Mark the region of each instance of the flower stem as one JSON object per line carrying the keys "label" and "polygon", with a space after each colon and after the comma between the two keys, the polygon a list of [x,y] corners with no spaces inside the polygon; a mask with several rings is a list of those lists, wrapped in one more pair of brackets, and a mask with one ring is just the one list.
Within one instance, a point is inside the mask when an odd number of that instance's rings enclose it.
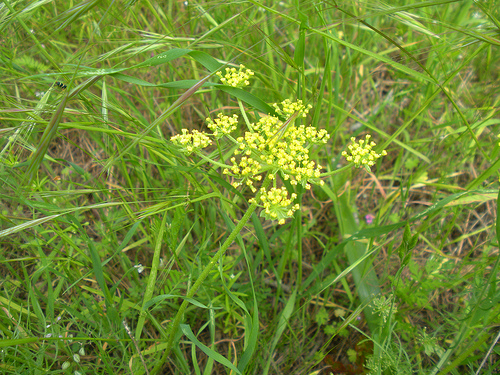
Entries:
{"label": "flower stem", "polygon": [[[189,303],[188,300],[194,297],[196,293],[213,268],[232,243],[248,221],[257,207],[257,203],[252,203],[244,215],[217,252],[210,261],[187,294],[179,309],[169,330],[166,347],[161,358],[153,369],[151,374],[157,374],[161,369],[168,357],[173,346],[175,335],[179,327],[185,311]],[[264,178],[263,187],[267,188],[271,180],[268,178]]]}

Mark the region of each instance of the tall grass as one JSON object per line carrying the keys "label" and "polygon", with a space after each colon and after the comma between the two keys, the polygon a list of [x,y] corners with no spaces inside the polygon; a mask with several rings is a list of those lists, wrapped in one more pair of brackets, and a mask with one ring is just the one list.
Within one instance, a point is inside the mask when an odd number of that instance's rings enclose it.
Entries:
{"label": "tall grass", "polygon": [[[217,2],[213,1],[121,2],[89,0],[84,2],[3,2],[0,11],[1,54],[0,201],[0,287],[0,373],[267,374],[494,374],[500,370],[498,331],[500,308],[498,230],[500,27],[497,1],[356,2],[282,1]],[[323,167],[321,181],[309,190],[278,179],[278,185],[297,195],[301,208],[282,225],[261,215],[262,211],[249,201],[256,195],[248,188],[234,187],[220,165],[229,164],[235,145],[223,139],[197,154],[185,154],[170,139],[184,130],[209,132],[206,119],[221,113],[240,116],[237,138],[286,98],[313,105],[307,117],[294,122],[329,131],[329,143],[310,147],[310,157]],[[388,153],[368,170],[356,168],[341,156],[352,138],[368,134]],[[247,88],[222,86],[216,72],[242,64],[256,73]],[[276,139],[288,129],[277,129]]]}

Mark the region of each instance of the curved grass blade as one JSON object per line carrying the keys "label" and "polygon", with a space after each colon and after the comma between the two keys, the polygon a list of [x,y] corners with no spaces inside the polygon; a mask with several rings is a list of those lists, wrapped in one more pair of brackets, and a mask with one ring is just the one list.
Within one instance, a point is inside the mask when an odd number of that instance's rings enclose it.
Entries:
{"label": "curved grass blade", "polygon": [[241,373],[230,361],[220,354],[209,348],[202,343],[196,338],[189,325],[185,324],[180,324],[180,327],[185,336],[202,351],[208,356],[212,359],[220,363],[226,367],[237,373],[241,375]]}

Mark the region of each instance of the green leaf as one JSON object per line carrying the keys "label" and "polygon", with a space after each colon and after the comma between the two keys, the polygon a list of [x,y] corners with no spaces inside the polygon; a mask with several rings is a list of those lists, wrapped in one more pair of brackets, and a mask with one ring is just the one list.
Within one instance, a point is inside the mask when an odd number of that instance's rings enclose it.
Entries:
{"label": "green leaf", "polygon": [[307,23],[307,20],[306,22],[302,22],[300,27],[299,34],[299,39],[297,43],[296,44],[294,55],[294,61],[296,66],[300,68],[300,72],[303,72],[305,53],[305,36],[307,28],[308,27],[305,27]]}
{"label": "green leaf", "polygon": [[26,344],[39,342],[42,339],[38,337],[26,337],[28,338],[14,339],[4,339],[0,340],[0,348],[7,347],[15,347]]}
{"label": "green leaf", "polygon": [[[183,299],[200,308],[207,309],[209,309],[209,307],[191,298],[186,298],[185,296],[179,295],[167,294],[163,294],[157,296],[150,299],[145,303],[144,302],[143,310],[145,310],[154,305],[158,304],[163,301],[169,299],[179,298]],[[213,308],[211,309],[221,309],[219,308],[211,307]]]}
{"label": "green leaf", "polygon": [[319,310],[314,318],[315,322],[319,325],[325,325],[329,320],[329,315],[325,308],[323,307],[319,309]]}
{"label": "green leaf", "polygon": [[192,50],[186,49],[180,49],[176,48],[168,51],[163,52],[151,58],[146,60],[143,62],[134,66],[136,68],[147,66],[149,67],[161,65],[184,56]]}
{"label": "green leaf", "polygon": [[[115,306],[113,299],[108,287],[105,279],[103,267],[103,263],[100,258],[99,254],[95,246],[93,241],[90,239],[81,225],[78,219],[68,214],[69,219],[73,223],[75,227],[79,229],[81,236],[87,244],[91,257],[94,274],[100,288],[103,294],[109,320],[113,324],[120,324],[118,317],[118,313]],[[112,328],[118,328],[116,326]]]}
{"label": "green leaf", "polygon": [[410,241],[411,237],[411,231],[409,226],[407,222],[406,224],[403,236],[403,241],[406,246]]}
{"label": "green leaf", "polygon": [[261,112],[274,115],[275,111],[273,107],[270,106],[259,98],[239,88],[230,87],[230,86],[219,85],[217,86],[220,90],[229,94],[239,99]]}
{"label": "green leaf", "polygon": [[413,236],[412,237],[409,242],[408,246],[408,250],[413,250],[416,246],[418,242],[418,237],[419,239],[418,233]]}

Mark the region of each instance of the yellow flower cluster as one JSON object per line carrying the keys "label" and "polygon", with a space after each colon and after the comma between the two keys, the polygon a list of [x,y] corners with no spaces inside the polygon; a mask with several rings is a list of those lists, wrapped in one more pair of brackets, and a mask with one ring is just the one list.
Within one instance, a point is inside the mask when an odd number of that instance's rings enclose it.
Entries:
{"label": "yellow flower cluster", "polygon": [[194,130],[190,134],[187,129],[182,129],[182,133],[171,137],[171,141],[175,144],[181,146],[184,152],[188,154],[199,151],[201,149],[206,147],[212,143],[211,139],[205,134]]}
{"label": "yellow flower cluster", "polygon": [[285,99],[281,104],[282,108],[277,104],[273,104],[273,108],[274,107],[277,114],[281,115],[287,118],[287,119],[295,113],[298,112],[298,117],[306,117],[309,111],[312,107],[311,105],[305,106],[301,100],[297,100],[297,102],[293,102],[289,99]]}
{"label": "yellow flower cluster", "polygon": [[244,156],[237,162],[235,156],[230,159],[233,165],[230,169],[224,169],[223,172],[225,174],[232,174],[237,176],[242,180],[233,182],[232,186],[236,188],[240,186],[244,183],[255,193],[256,189],[253,185],[253,181],[260,181],[262,178],[262,176],[258,174],[262,172],[260,164],[251,157]]}
{"label": "yellow flower cluster", "polygon": [[[276,180],[276,173],[293,185],[300,184],[307,189],[311,188],[311,183],[324,185],[320,177],[322,167],[309,158],[309,147],[314,144],[326,143],[330,137],[326,130],[318,130],[311,126],[295,125],[296,119],[306,117],[312,106],[303,104],[300,100],[293,102],[287,99],[278,104],[273,104],[276,114],[262,117],[256,123],[248,124],[249,131],[234,140],[229,134],[237,129],[238,115],[227,116],[220,114],[214,120],[207,118],[208,127],[213,134],[206,134],[193,130],[190,134],[187,129],[182,129],[182,134],[171,137],[171,141],[188,154],[199,151],[212,144],[211,137],[218,139],[227,136],[228,140],[236,143],[236,148],[230,158],[230,163],[222,172],[234,178],[232,186],[236,188],[246,184],[254,193],[258,190],[253,184],[261,180],[266,173],[269,179]],[[257,198],[249,200],[263,208],[261,215],[268,219],[275,220],[282,224],[299,209],[299,204],[293,204],[297,194],[292,194],[289,199],[286,188],[277,188],[274,180],[274,187],[269,190],[262,188]],[[222,83],[234,87],[249,85],[248,80],[254,73],[240,65],[239,71],[235,68],[226,68],[226,74],[217,73]]]}
{"label": "yellow flower cluster", "polygon": [[259,200],[261,201],[261,205],[255,198],[250,199],[250,203],[255,203],[264,208],[261,215],[267,219],[273,220],[277,220],[280,225],[284,224],[286,219],[292,217],[295,211],[300,208],[299,204],[293,204],[293,201],[297,196],[294,192],[289,199],[286,188],[272,188],[267,192],[265,188],[261,188]]}
{"label": "yellow flower cluster", "polygon": [[[309,181],[323,185],[323,181],[319,180],[321,167],[309,158],[309,144],[326,143],[330,136],[324,129],[319,131],[313,127],[295,126],[291,118],[296,112],[300,116],[307,114],[309,107],[304,106],[300,101],[294,103],[286,99],[280,106],[275,105],[276,111],[285,116],[286,121],[282,122],[278,117],[269,115],[262,118],[256,123],[249,126],[253,131],[245,133],[244,137],[236,138],[239,145],[238,149],[234,152],[235,156],[242,155],[240,161],[233,157],[231,161],[234,167],[224,170],[224,174],[229,174],[241,179],[254,191],[253,180],[260,181],[260,173],[270,171],[272,176],[279,172],[285,180],[289,180],[292,185],[302,184],[306,189],[310,189]],[[241,182],[233,182],[234,187],[240,186]],[[247,171],[251,167],[251,173],[241,173]]]}
{"label": "yellow flower cluster", "polygon": [[239,70],[235,68],[225,68],[226,74],[224,75],[219,71],[216,73],[220,78],[221,83],[232,87],[240,87],[249,85],[249,81],[250,77],[254,75],[254,72],[248,69],[245,69],[244,65],[240,65]]}
{"label": "yellow flower cluster", "polygon": [[346,159],[347,161],[352,162],[358,167],[364,166],[370,172],[370,167],[374,165],[376,160],[382,156],[388,155],[385,149],[378,155],[373,149],[376,145],[372,140],[370,143],[371,135],[366,135],[365,140],[362,139],[357,143],[355,137],[351,137],[352,144],[348,146],[350,152],[350,156],[347,151],[343,151],[342,154]]}
{"label": "yellow flower cluster", "polygon": [[225,135],[229,134],[237,128],[238,117],[235,113],[232,117],[226,116],[220,113],[215,120],[208,118],[206,120],[208,124],[208,129],[212,130],[213,134],[216,138],[220,138]]}

